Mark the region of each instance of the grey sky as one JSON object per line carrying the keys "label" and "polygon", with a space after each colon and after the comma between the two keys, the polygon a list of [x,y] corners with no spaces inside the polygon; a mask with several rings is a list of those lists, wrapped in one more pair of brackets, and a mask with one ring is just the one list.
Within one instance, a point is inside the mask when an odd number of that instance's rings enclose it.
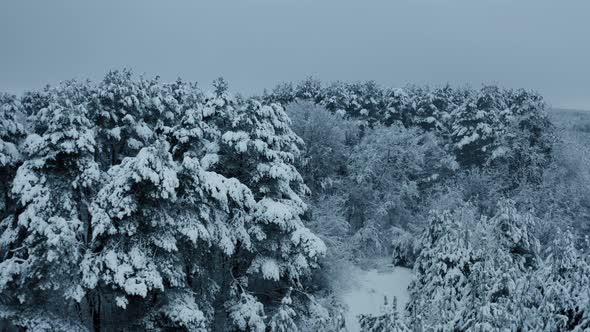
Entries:
{"label": "grey sky", "polygon": [[130,67],[137,73],[158,74],[166,81],[180,76],[208,86],[215,77],[222,75],[228,79],[232,90],[253,94],[284,80],[300,80],[311,74],[325,81],[373,79],[384,85],[399,86],[409,83],[427,84],[470,84],[495,83],[509,87],[524,87],[538,90],[556,107],[590,109],[590,1],[586,0],[327,0],[257,0],[89,1],[5,0],[0,3],[0,90],[14,92],[37,88],[71,78],[99,79],[108,69]]}

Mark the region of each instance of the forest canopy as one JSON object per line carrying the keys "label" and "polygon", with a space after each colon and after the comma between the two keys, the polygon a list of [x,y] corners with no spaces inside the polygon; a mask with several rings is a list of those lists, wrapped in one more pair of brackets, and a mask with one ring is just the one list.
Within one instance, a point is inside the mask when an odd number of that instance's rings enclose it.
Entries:
{"label": "forest canopy", "polygon": [[312,78],[295,84],[285,82],[259,96],[232,95],[226,81],[220,78],[205,90],[193,82],[162,83],[158,78],[135,77],[129,70],[111,71],[100,82],[70,81],[17,96],[0,93],[0,327],[37,331],[187,330],[196,331],[347,331],[336,294],[339,280],[348,273],[347,264],[370,264],[372,257],[385,257],[394,264],[413,269],[415,277],[408,290],[410,299],[400,316],[395,299],[380,316],[358,317],[363,331],[529,331],[584,330],[590,328],[589,268],[586,256],[590,199],[590,176],[584,147],[574,146],[554,123],[541,96],[533,91],[486,86],[480,88],[424,87],[385,88],[372,81],[323,83]]}

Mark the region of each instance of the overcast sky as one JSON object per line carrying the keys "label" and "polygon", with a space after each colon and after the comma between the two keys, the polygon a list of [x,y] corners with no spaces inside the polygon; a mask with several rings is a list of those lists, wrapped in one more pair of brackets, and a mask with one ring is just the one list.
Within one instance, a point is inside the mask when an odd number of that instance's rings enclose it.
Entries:
{"label": "overcast sky", "polygon": [[539,90],[554,107],[590,109],[590,0],[259,0],[87,1],[7,0],[0,2],[0,90],[19,93],[26,89],[35,89],[70,78],[90,78],[98,80],[108,69],[130,67],[137,73],[160,76],[167,81],[180,77],[208,86],[215,77],[226,76],[233,91],[256,93],[281,81],[296,81],[312,75],[322,80],[374,80],[388,86],[401,86],[408,83],[429,84],[470,84],[477,87],[485,83],[495,83],[509,87],[523,87]]}

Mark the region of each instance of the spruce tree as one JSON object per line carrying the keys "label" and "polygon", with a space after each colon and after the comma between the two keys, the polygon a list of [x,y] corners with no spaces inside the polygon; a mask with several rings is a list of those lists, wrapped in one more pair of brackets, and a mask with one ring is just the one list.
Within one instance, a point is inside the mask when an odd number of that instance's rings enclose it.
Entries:
{"label": "spruce tree", "polygon": [[[9,300],[2,316],[12,316],[13,323],[24,328],[42,330],[81,328],[73,320],[77,304],[85,297],[79,267],[85,246],[89,224],[88,203],[93,190],[99,181],[100,173],[94,158],[96,143],[92,124],[88,118],[87,104],[88,85],[69,81],[51,90],[48,106],[31,114],[31,125],[34,132],[28,136],[23,144],[23,152],[26,159],[18,169],[11,188],[17,205],[14,219],[5,221],[1,244],[2,250],[0,289]],[[70,322],[58,327],[43,323],[54,319]]]}

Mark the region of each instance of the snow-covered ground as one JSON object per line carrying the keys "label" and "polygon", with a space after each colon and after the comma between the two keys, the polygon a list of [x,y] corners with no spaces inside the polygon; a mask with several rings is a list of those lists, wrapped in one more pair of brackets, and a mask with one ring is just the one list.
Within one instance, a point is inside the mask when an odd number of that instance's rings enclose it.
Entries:
{"label": "snow-covered ground", "polygon": [[384,296],[387,296],[389,302],[395,296],[398,302],[398,310],[402,313],[404,307],[408,300],[408,294],[407,289],[412,277],[412,271],[409,269],[385,264],[381,264],[378,268],[373,268],[365,270],[360,268],[354,273],[355,279],[343,290],[339,296],[340,300],[348,309],[345,315],[346,324],[350,332],[355,332],[361,330],[356,317],[360,314],[380,314],[384,301]]}

